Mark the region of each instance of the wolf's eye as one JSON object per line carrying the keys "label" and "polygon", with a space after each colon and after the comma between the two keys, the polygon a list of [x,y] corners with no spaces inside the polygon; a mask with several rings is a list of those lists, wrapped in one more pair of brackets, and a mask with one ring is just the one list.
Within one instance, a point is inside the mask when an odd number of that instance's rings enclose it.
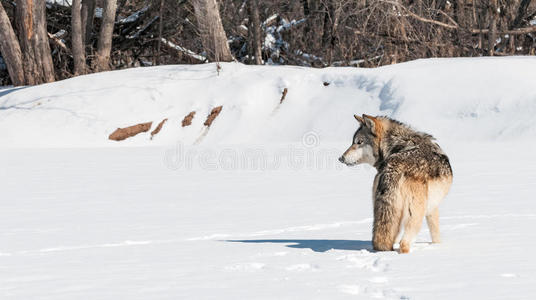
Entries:
{"label": "wolf's eye", "polygon": [[356,140],[358,141],[355,143],[359,145],[363,143],[363,140],[359,139],[360,140]]}

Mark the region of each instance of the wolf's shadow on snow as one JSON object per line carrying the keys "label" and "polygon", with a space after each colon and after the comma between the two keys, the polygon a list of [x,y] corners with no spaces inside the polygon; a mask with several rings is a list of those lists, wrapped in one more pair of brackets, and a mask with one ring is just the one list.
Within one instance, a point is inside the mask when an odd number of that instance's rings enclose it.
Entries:
{"label": "wolf's shadow on snow", "polygon": [[316,239],[260,239],[258,240],[227,240],[227,242],[254,243],[270,243],[287,244],[286,247],[293,248],[306,249],[308,248],[316,252],[325,252],[332,249],[337,250],[353,250],[357,251],[362,250],[373,251],[372,245],[371,241],[355,240],[338,240]]}

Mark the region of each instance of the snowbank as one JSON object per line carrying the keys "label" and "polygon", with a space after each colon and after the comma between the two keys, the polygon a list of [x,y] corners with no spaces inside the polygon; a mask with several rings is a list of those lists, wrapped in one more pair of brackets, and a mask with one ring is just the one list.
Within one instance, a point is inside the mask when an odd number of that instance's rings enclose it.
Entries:
{"label": "snowbank", "polygon": [[[283,66],[248,66],[236,63],[223,63],[219,74],[215,64],[166,66],[125,70],[88,75],[35,87],[4,89],[0,91],[0,139],[2,147],[59,147],[168,145],[179,141],[191,145],[203,134],[205,118],[213,107],[223,105],[223,110],[201,142],[206,145],[217,144],[270,143],[299,142],[306,133],[312,132],[323,142],[347,142],[356,127],[353,113],[384,114],[406,122],[417,128],[431,133],[439,139],[474,140],[516,139],[536,136],[536,90],[533,85],[536,74],[536,59],[531,57],[428,59],[374,69],[336,68],[317,69]],[[153,121],[153,128],[165,118],[169,119],[160,133],[151,140],[149,133],[141,134],[122,142],[109,141],[107,136],[117,128]],[[190,111],[197,111],[191,126],[181,128],[181,121]],[[289,89],[285,101],[279,105],[283,88]]]}

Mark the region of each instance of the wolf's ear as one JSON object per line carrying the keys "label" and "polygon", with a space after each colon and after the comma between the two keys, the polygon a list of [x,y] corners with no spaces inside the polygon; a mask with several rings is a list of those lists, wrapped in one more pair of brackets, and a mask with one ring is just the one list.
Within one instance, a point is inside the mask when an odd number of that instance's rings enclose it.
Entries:
{"label": "wolf's ear", "polygon": [[365,124],[365,120],[361,117],[357,115],[354,115],[354,117],[359,123],[364,124]]}
{"label": "wolf's ear", "polygon": [[371,129],[372,133],[376,134],[376,118],[365,114],[364,113],[362,119],[364,120],[363,123],[365,126]]}

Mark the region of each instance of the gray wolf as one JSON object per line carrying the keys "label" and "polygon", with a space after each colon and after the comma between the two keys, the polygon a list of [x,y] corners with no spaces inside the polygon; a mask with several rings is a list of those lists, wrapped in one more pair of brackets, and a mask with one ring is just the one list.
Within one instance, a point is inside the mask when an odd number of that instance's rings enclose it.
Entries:
{"label": "gray wolf", "polygon": [[343,163],[350,165],[367,163],[375,167],[377,171],[373,186],[373,201],[374,215],[372,244],[375,250],[384,251],[392,251],[394,243],[400,243],[400,253],[408,253],[411,245],[419,232],[425,215],[433,243],[440,243],[439,220],[439,204],[448,192],[452,183],[452,171],[448,157],[442,150],[431,135],[416,131],[401,122],[382,116],[373,117],[363,114],[362,116],[354,115],[360,126],[353,136],[352,144],[339,159]]}

